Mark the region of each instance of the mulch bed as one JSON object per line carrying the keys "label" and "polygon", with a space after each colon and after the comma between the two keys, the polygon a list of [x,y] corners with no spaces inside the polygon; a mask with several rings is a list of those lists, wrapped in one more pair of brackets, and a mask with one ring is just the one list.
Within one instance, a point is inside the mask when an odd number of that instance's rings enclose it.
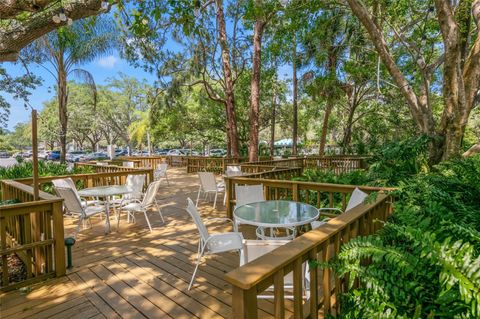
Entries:
{"label": "mulch bed", "polygon": [[[16,255],[15,254],[11,254],[7,256],[7,262],[9,274],[9,284],[22,281],[27,279],[27,273],[26,268],[24,264],[20,258]],[[3,286],[3,281],[2,260],[0,257],[0,286]]]}

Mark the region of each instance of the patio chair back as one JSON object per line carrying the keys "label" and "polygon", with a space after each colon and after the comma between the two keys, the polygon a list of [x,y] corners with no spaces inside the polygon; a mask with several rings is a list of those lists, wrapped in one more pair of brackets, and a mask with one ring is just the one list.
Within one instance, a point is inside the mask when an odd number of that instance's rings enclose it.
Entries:
{"label": "patio chair back", "polygon": [[262,184],[256,185],[246,185],[242,186],[236,184],[235,187],[236,201],[236,205],[238,206],[256,202],[265,201],[263,186]]}
{"label": "patio chair back", "polygon": [[153,182],[149,185],[145,194],[141,205],[145,208],[149,207],[154,204],[156,203],[156,195],[158,192],[160,185],[160,181],[155,181],[157,182]]}
{"label": "patio chair back", "polygon": [[233,166],[233,165],[231,166],[227,166],[226,173],[226,174],[228,177],[235,176],[239,176],[243,175],[243,172],[241,171],[241,167],[237,165]]}
{"label": "patio chair back", "polygon": [[350,199],[345,210],[346,211],[347,211],[361,204],[368,196],[368,194],[362,191],[358,188],[355,188],[351,195]]}
{"label": "patio chair back", "polygon": [[58,179],[52,180],[52,183],[56,189],[57,187],[64,188],[71,188],[80,202],[80,197],[76,188],[76,186],[72,179],[70,178],[65,178],[61,179]]}
{"label": "patio chair back", "polygon": [[140,198],[142,193],[143,188],[145,181],[145,175],[127,175],[126,181],[126,185],[132,187],[133,191],[131,194],[127,194],[126,193],[125,198],[130,199],[136,198]]}
{"label": "patio chair back", "polygon": [[210,236],[207,229],[202,220],[200,215],[197,210],[194,203],[193,202],[189,197],[187,200],[187,211],[190,215],[194,221],[196,225],[201,237],[204,242],[208,241],[207,240]]}
{"label": "patio chair back", "polygon": [[125,167],[134,168],[134,162],[128,161],[124,161],[123,163],[122,161],[122,166]]}
{"label": "patio chair back", "polygon": [[68,212],[73,213],[84,215],[84,211],[83,209],[80,201],[75,193],[72,188],[68,187],[54,187],[54,189],[57,195],[58,196],[64,199],[64,203],[63,203],[65,207]]}
{"label": "patio chair back", "polygon": [[217,191],[217,185],[214,173],[210,172],[198,172],[199,177],[200,179],[200,183],[203,191],[206,192],[213,192]]}

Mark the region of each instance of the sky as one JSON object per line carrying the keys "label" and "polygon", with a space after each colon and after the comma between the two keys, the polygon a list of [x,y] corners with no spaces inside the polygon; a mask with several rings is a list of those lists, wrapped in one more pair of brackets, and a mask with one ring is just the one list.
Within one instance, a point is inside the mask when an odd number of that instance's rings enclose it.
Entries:
{"label": "sky", "polygon": [[[154,76],[139,69],[130,66],[128,62],[120,58],[118,54],[114,54],[105,56],[91,63],[83,65],[82,68],[90,72],[93,76],[97,85],[103,85],[108,78],[115,77],[121,72],[141,80],[145,79],[148,83],[153,84],[154,80]],[[35,89],[31,91],[31,95],[29,101],[32,107],[40,111],[43,107],[43,102],[50,100],[55,97],[55,80],[51,74],[42,67],[35,65],[29,66],[30,72],[42,78],[44,82]],[[30,116],[30,110],[25,108],[23,100],[15,100],[9,95],[2,92],[4,96],[11,105],[10,114],[6,129],[12,130],[17,123],[28,121]],[[25,73],[23,66],[21,64],[7,63],[3,63],[2,66],[5,67],[7,72],[12,75],[21,75]]]}

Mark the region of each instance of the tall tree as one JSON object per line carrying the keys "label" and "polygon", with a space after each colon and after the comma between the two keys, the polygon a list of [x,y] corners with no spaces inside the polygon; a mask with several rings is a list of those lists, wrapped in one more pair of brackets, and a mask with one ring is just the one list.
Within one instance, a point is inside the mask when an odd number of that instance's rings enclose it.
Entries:
{"label": "tall tree", "polygon": [[[366,29],[382,62],[407,103],[419,133],[429,135],[432,141],[430,149],[430,164],[459,155],[463,137],[470,113],[478,104],[480,80],[480,0],[467,0],[453,1],[435,0],[433,7],[429,2],[415,1],[415,5],[404,6],[402,0],[394,7],[382,6],[383,12],[379,12],[378,7],[370,8],[361,0],[347,0],[352,11]],[[435,118],[432,100],[434,75],[438,66],[442,66],[443,111],[439,121]],[[400,56],[394,55],[400,45],[407,53]],[[441,54],[435,57],[430,54],[441,48]],[[377,19],[380,15],[386,23],[379,24]],[[441,40],[437,38],[436,30],[441,33]],[[394,34],[393,38],[387,39],[386,34]],[[400,17],[409,16],[406,22]],[[375,9],[376,15],[372,13]]]}
{"label": "tall tree", "polygon": [[111,52],[116,36],[114,26],[110,23],[108,19],[102,19],[94,20],[90,19],[76,22],[71,26],[61,28],[35,41],[32,45],[28,47],[25,53],[31,59],[35,58],[36,62],[50,73],[55,79],[57,83],[57,87],[58,111],[60,123],[60,133],[61,161],[65,161],[67,139],[68,123],[67,103],[68,103],[68,77],[74,75],[83,80],[90,85],[93,94],[96,95],[96,89],[94,80],[92,74],[85,70],[80,68],[80,65],[93,61],[98,58]]}

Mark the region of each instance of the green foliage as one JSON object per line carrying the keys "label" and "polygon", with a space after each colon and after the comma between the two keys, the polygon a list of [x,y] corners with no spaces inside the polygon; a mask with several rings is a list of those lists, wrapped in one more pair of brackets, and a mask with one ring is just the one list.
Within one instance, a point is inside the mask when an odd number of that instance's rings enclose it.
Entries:
{"label": "green foliage", "polygon": [[[56,176],[76,174],[86,173],[90,173],[91,169],[84,167],[69,169],[67,165],[53,162],[45,161],[38,161],[39,176]],[[0,167],[0,180],[7,179],[15,179],[32,177],[33,172],[32,163],[31,161],[24,161],[22,162],[10,167]]]}
{"label": "green foliage", "polygon": [[[342,318],[479,318],[480,311],[480,155],[460,160],[444,162],[432,168],[430,172],[422,172],[417,163],[408,158],[407,154],[422,153],[421,141],[411,141],[400,144],[406,149],[392,147],[384,153],[385,158],[371,168],[368,177],[377,177],[382,181],[398,180],[398,189],[395,193],[396,198],[395,212],[378,233],[368,237],[358,237],[343,245],[341,252],[331,265],[340,276],[349,273],[350,287],[356,279],[360,281],[360,288],[352,289],[342,297]],[[394,179],[391,171],[394,167],[401,178]],[[393,153],[405,155],[394,160]],[[384,177],[379,167],[385,167]]]}

